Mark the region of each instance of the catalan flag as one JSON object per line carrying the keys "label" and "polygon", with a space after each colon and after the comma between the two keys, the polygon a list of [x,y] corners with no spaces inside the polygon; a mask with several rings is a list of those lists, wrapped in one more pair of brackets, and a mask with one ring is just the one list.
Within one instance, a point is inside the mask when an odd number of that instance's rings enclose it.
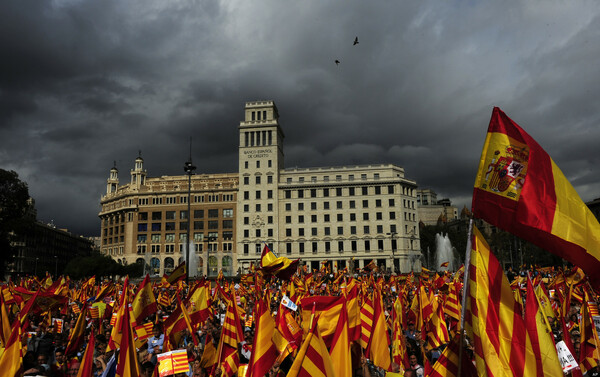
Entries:
{"label": "catalan flag", "polygon": [[332,343],[330,354],[333,365],[334,372],[336,377],[351,377],[353,373],[352,369],[350,345],[348,316],[346,308],[346,304],[345,301],[342,305],[342,309],[337,324]]}
{"label": "catalan flag", "polygon": [[186,350],[176,350],[168,352],[157,355],[157,359],[159,363],[158,368],[159,376],[167,376],[176,375],[179,373],[187,373],[190,369]]}
{"label": "catalan flag", "polygon": [[527,283],[527,295],[525,313],[525,323],[530,337],[533,350],[536,356],[537,368],[537,373],[538,377],[549,376],[562,377],[563,373],[554,342],[553,335],[550,328],[547,325],[547,320],[544,313],[541,309],[539,301],[530,278],[528,276]]}
{"label": "catalan flag", "polygon": [[480,376],[513,376],[528,377],[537,375],[535,355],[521,314],[520,307],[515,301],[511,288],[499,262],[491,252],[485,240],[477,228],[473,226],[472,247],[470,258],[467,305],[465,321],[465,329],[469,337],[473,341],[475,358],[477,371]]}
{"label": "catalan flag", "polygon": [[460,333],[456,333],[437,361],[432,367],[432,369],[429,374],[426,375],[429,377],[477,377],[477,371],[467,356],[467,352],[463,352],[460,374],[459,371],[460,337]]}
{"label": "catalan flag", "polygon": [[[116,372],[116,377],[139,377],[140,373],[138,363],[133,333],[130,322],[130,315],[129,310],[123,310],[123,317],[121,321],[117,321],[120,326],[119,332],[121,336],[118,362]],[[126,301],[123,305],[127,306]]]}
{"label": "catalan flag", "polygon": [[[302,314],[302,325],[305,332],[309,332],[311,324],[310,319],[312,307],[315,307],[315,312],[319,317],[318,321],[319,331],[326,344],[330,346],[334,335],[342,306],[346,299],[344,296],[311,296],[300,299],[300,305],[303,309]],[[352,311],[351,313],[347,313],[350,323],[356,323],[356,319],[357,311]],[[354,332],[354,329],[349,330]]]}
{"label": "catalan flag", "polygon": [[141,325],[139,325],[135,327],[135,331],[137,335],[138,340],[137,338],[138,343],[145,341],[150,338],[153,334],[152,330],[154,325],[152,322],[148,322]]}
{"label": "catalan flag", "polygon": [[584,269],[594,287],[600,287],[600,224],[550,157],[537,142],[504,113],[499,108],[494,107],[489,125],[474,186],[472,206],[474,216],[509,232],[559,256]]}
{"label": "catalan flag", "polygon": [[598,335],[589,311],[588,299],[586,299],[581,308],[581,318],[579,327],[581,336],[581,346],[579,358],[579,364],[583,374],[599,364],[600,358],[598,339]]}
{"label": "catalan flag", "polygon": [[317,321],[313,321],[315,322],[299,350],[293,363],[288,372],[287,377],[334,377],[335,373],[333,368],[332,361],[325,344],[319,333]]}
{"label": "catalan flag", "polygon": [[66,357],[71,354],[76,353],[83,344],[85,336],[85,330],[87,325],[86,318],[87,310],[84,306],[84,310],[80,314],[77,321],[75,326],[72,330],[71,334],[69,335],[69,339],[64,353]]}
{"label": "catalan flag", "polygon": [[223,325],[219,345],[217,352],[218,358],[217,368],[221,368],[221,376],[226,377],[230,377],[235,374],[239,365],[238,345],[242,340],[242,334],[241,324],[235,302],[235,298],[230,300]]}
{"label": "catalan flag", "polygon": [[390,340],[385,319],[382,299],[380,292],[376,292],[374,300],[374,307],[373,328],[369,345],[366,351],[374,365],[389,371],[391,367],[391,359],[389,350],[390,344]]}

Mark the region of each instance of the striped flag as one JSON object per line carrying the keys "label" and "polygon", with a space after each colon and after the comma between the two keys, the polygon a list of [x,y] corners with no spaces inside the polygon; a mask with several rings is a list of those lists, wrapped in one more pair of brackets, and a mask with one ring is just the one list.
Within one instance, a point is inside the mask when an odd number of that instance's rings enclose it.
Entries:
{"label": "striped flag", "polygon": [[390,344],[390,340],[387,328],[387,324],[385,318],[381,293],[377,290],[373,301],[374,305],[373,326],[370,342],[366,352],[370,357],[374,365],[389,371],[391,367],[391,359],[389,350]]}
{"label": "striped flag", "polygon": [[465,324],[465,329],[474,346],[474,352],[477,370],[480,376],[518,376],[523,377],[536,376],[536,360],[520,309],[513,296],[511,288],[499,262],[491,252],[485,240],[477,228],[473,226],[472,246],[469,269],[469,286]]}
{"label": "striped flag", "polygon": [[474,216],[511,233],[559,256],[584,269],[595,287],[600,287],[600,225],[595,217],[557,166],[537,142],[496,106],[493,110],[486,137],[474,186],[472,206]]}
{"label": "striped flag", "polygon": [[[121,326],[119,332],[121,336],[119,344],[119,355],[116,370],[116,377],[139,377],[140,373],[138,364],[137,355],[133,334],[133,331],[131,327],[129,310],[122,310],[123,314],[122,319],[117,323]],[[127,305],[127,301],[125,301],[123,305]]]}
{"label": "striped flag", "polygon": [[340,377],[345,377],[352,376],[352,369],[350,345],[348,316],[346,308],[346,304],[345,301],[342,305],[342,309],[337,324],[332,343],[330,354],[333,365],[335,376]]}
{"label": "striped flag", "polygon": [[331,377],[335,376],[333,368],[332,361],[325,344],[319,333],[317,322],[319,321],[315,321],[310,331],[307,335],[295,358],[293,363],[288,372],[287,377]]}
{"label": "striped flag", "polygon": [[[460,337],[460,333],[456,333],[437,361],[432,367],[432,371],[426,376],[431,377],[459,377],[458,368],[459,370]],[[463,352],[461,367],[460,377],[477,377],[477,371],[472,362],[468,358],[466,352]]]}
{"label": "striped flag", "polygon": [[373,302],[371,298],[367,296],[364,301],[362,306],[360,310],[361,326],[361,335],[358,341],[361,347],[365,349],[368,347],[371,337],[372,330],[374,318],[374,309]]}
{"label": "striped flag", "polygon": [[275,322],[271,316],[268,306],[262,298],[258,298],[256,304],[256,328],[254,336],[252,354],[248,366],[248,377],[256,376],[261,377],[268,374],[270,369],[277,359],[278,353],[276,348],[272,340],[275,330]]}
{"label": "striped flag", "polygon": [[[581,309],[581,318],[579,327],[581,336],[579,363],[582,373],[584,374],[595,366],[599,365],[600,357],[598,346],[598,335],[591,316],[588,303],[589,299],[585,299]],[[586,291],[586,298],[588,296]]]}
{"label": "striped flag", "polygon": [[241,328],[241,324],[234,298],[229,303],[224,322],[222,327],[221,336],[217,352],[218,358],[217,367],[221,369],[221,376],[226,377],[234,376],[239,365],[238,345],[243,339],[243,333]]}
{"label": "striped flag", "polygon": [[158,369],[159,377],[164,377],[178,374],[179,373],[186,373],[190,371],[190,370],[187,352],[186,350],[176,350],[168,352],[157,355],[157,359],[159,363]]}
{"label": "striped flag", "polygon": [[56,333],[60,333],[59,334],[63,332],[63,320],[59,318],[52,318],[52,324],[55,328]]}
{"label": "striped flag", "polygon": [[527,330],[531,339],[533,350],[536,356],[537,368],[538,377],[549,376],[562,377],[563,373],[554,342],[553,335],[547,324],[547,320],[542,310],[537,296],[530,278],[528,276],[527,281],[527,295],[525,315],[525,319]]}
{"label": "striped flag", "polygon": [[[300,299],[300,306],[305,309],[302,312],[302,327],[305,332],[309,332],[311,325],[311,310],[314,306],[315,314],[319,315],[318,324],[320,333],[327,346],[330,347],[335,331],[342,307],[343,302],[346,300],[344,296],[311,296]],[[349,322],[352,323],[355,321],[355,317],[357,313],[354,310],[352,313],[348,313]]]}
{"label": "striped flag", "polygon": [[11,334],[6,342],[4,351],[0,357],[0,370],[2,371],[2,375],[8,377],[17,377],[23,375],[23,360],[21,340],[21,329],[19,321],[15,320],[12,326]]}
{"label": "striped flag", "polygon": [[143,324],[135,327],[135,331],[137,335],[137,342],[139,343],[144,341],[150,338],[153,334],[152,330],[154,325],[151,321],[147,323]]}
{"label": "striped flag", "polygon": [[91,306],[90,309],[90,314],[91,318],[96,319],[100,318],[100,315],[98,306]]}
{"label": "striped flag", "polygon": [[80,314],[81,312],[81,311],[77,303],[73,302],[71,305],[71,308],[74,314]]}

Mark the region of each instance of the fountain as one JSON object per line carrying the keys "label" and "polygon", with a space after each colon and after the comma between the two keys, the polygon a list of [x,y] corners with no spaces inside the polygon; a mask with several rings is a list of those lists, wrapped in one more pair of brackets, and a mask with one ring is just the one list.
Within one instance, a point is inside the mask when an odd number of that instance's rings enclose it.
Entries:
{"label": "fountain", "polygon": [[[456,267],[455,268],[454,255],[454,249],[452,246],[447,234],[444,235],[437,233],[436,238],[435,265],[433,266],[433,270],[438,271],[454,271]],[[446,263],[447,261],[447,265],[441,266]]]}
{"label": "fountain", "polygon": [[[186,261],[186,265],[188,268],[188,275],[191,279],[198,276],[198,266],[199,258],[196,252],[195,251],[195,245],[193,241],[188,243],[190,250],[189,255],[190,257],[190,261]],[[185,259],[185,255],[184,253],[184,257]]]}

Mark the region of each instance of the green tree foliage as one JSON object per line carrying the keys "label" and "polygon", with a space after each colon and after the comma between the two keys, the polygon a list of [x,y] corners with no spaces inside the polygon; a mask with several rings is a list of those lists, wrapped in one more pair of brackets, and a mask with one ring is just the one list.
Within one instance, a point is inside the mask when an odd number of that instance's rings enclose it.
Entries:
{"label": "green tree foliage", "polygon": [[91,256],[74,258],[69,262],[65,268],[64,273],[73,279],[81,279],[90,277],[95,275],[97,278],[115,276],[117,275],[122,276],[128,275],[131,277],[138,277],[142,275],[143,271],[143,265],[135,263],[130,265],[123,266],[118,263],[108,256],[105,256],[100,254],[96,254]]}
{"label": "green tree foliage", "polygon": [[0,169],[0,276],[3,276],[6,268],[6,264],[13,254],[13,248],[11,245],[13,234],[23,232],[33,219],[27,216],[27,212],[29,208],[29,196],[27,184],[21,181],[16,172]]}

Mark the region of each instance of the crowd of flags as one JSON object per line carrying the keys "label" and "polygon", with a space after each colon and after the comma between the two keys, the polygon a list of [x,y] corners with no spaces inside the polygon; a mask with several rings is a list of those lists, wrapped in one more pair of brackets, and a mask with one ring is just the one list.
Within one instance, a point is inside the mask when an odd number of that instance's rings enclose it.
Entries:
{"label": "crowd of flags", "polygon": [[[160,326],[165,335],[162,359],[176,372],[187,370],[179,344],[184,334],[190,334],[195,345],[205,341],[201,364],[211,375],[262,377],[279,368],[287,358],[290,365],[285,370],[288,376],[352,376],[359,357],[394,376],[410,368],[406,334],[410,323],[420,336],[420,352],[443,351],[433,364],[425,359],[425,376],[560,376],[567,372],[577,377],[598,366],[600,359],[600,343],[594,318],[600,319],[596,289],[600,286],[600,225],[547,153],[524,131],[499,109],[494,107],[476,178],[472,206],[474,216],[512,233],[566,259],[576,266],[569,270],[556,267],[532,269],[510,282],[482,234],[471,224],[466,263],[456,272],[383,275],[371,263],[359,274],[330,270],[327,264],[312,273],[298,267],[300,261],[277,256],[265,245],[260,264],[234,282],[220,276],[213,282],[202,279],[186,284],[185,262],[160,281],[152,282],[147,276],[137,285],[128,281],[96,281],[95,277],[75,283],[67,277],[28,277],[2,284],[0,298],[0,371],[7,376],[21,376],[32,318],[38,318],[59,334],[64,328],[61,314],[77,319],[69,330],[66,356],[81,355],[79,376],[91,376],[96,332],[104,331],[107,322],[112,326],[106,350],[115,350],[114,376],[140,376],[137,351],[148,339],[154,326]],[[247,365],[241,365],[238,349],[243,340],[244,327],[254,328],[251,357]],[[215,348],[209,334],[200,340],[199,331],[209,319],[222,318],[220,335]],[[579,327],[580,353],[576,352],[567,325]],[[569,323],[573,310],[577,310],[578,323]],[[564,335],[559,343],[554,336],[558,327]],[[87,342],[85,336],[93,322],[92,330]],[[158,309],[165,313],[161,318],[156,314]]]}

